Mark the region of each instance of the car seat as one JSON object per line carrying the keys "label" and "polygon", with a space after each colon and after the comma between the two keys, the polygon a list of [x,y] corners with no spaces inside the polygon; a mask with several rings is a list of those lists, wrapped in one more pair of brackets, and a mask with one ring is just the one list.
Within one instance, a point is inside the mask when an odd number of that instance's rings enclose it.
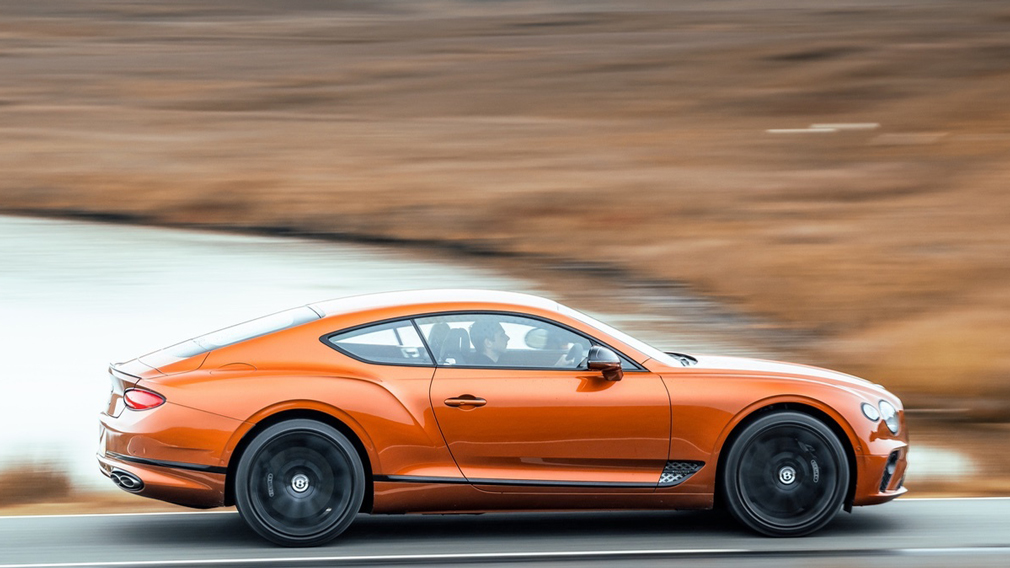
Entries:
{"label": "car seat", "polygon": [[438,360],[438,364],[453,365],[463,365],[469,362],[470,344],[469,333],[464,329],[455,328],[449,330],[442,344]]}
{"label": "car seat", "polygon": [[440,359],[442,347],[449,333],[450,329],[449,325],[444,322],[439,322],[434,324],[429,332],[427,339],[427,342],[433,356],[437,358],[440,363]]}

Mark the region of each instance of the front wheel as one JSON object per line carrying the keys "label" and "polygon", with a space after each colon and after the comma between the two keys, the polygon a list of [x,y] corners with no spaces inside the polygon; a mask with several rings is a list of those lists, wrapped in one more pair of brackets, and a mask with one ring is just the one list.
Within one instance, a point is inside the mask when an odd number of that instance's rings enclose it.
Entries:
{"label": "front wheel", "polygon": [[850,472],[844,450],[837,436],[822,422],[808,415],[796,412],[784,411],[762,416],[746,427],[729,449],[722,478],[723,495],[730,511],[736,519],[756,531],[769,536],[789,537],[809,534],[821,528],[833,519],[841,507],[849,485]]}
{"label": "front wheel", "polygon": [[333,427],[312,420],[297,419],[279,423],[267,428],[257,436],[243,453],[237,467],[235,488],[236,504],[241,516],[250,527],[266,539],[283,546],[315,546],[333,539],[347,528],[353,520],[363,501],[365,480],[361,459],[351,442]]}

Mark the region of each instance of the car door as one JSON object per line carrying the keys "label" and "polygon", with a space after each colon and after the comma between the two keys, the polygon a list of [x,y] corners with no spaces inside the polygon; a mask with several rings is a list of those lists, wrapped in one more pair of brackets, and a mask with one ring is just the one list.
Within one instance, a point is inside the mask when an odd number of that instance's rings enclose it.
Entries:
{"label": "car door", "polygon": [[[439,428],[460,470],[473,485],[498,491],[522,491],[534,486],[619,488],[649,491],[655,489],[668,456],[670,433],[670,400],[662,379],[626,359],[623,380],[607,382],[600,372],[585,370],[585,353],[597,341],[559,325],[527,316],[499,313],[456,313],[416,319],[424,337],[428,339],[438,366],[431,385],[430,400]],[[489,320],[506,331],[506,348],[491,362],[473,346],[491,346],[497,341],[476,337]]]}

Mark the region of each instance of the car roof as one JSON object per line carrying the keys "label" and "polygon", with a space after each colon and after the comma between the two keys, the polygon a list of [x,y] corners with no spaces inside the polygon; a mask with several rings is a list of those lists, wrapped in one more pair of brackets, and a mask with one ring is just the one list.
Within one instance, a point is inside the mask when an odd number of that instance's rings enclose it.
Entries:
{"label": "car roof", "polygon": [[378,293],[333,299],[308,305],[325,317],[391,307],[423,306],[433,304],[468,304],[483,303],[514,306],[520,308],[530,308],[554,311],[558,310],[559,304],[552,300],[533,295],[513,292],[475,289],[427,289]]}

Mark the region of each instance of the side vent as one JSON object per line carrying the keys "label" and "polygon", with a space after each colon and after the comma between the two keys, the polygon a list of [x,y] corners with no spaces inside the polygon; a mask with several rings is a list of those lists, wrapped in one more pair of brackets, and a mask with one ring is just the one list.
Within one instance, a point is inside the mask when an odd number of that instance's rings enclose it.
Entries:
{"label": "side vent", "polygon": [[704,462],[694,461],[669,461],[664,468],[659,481],[658,487],[672,487],[680,484],[696,473],[704,466]]}
{"label": "side vent", "polygon": [[896,450],[889,455],[881,481],[879,490],[882,492],[886,492],[897,467],[900,452]]}

